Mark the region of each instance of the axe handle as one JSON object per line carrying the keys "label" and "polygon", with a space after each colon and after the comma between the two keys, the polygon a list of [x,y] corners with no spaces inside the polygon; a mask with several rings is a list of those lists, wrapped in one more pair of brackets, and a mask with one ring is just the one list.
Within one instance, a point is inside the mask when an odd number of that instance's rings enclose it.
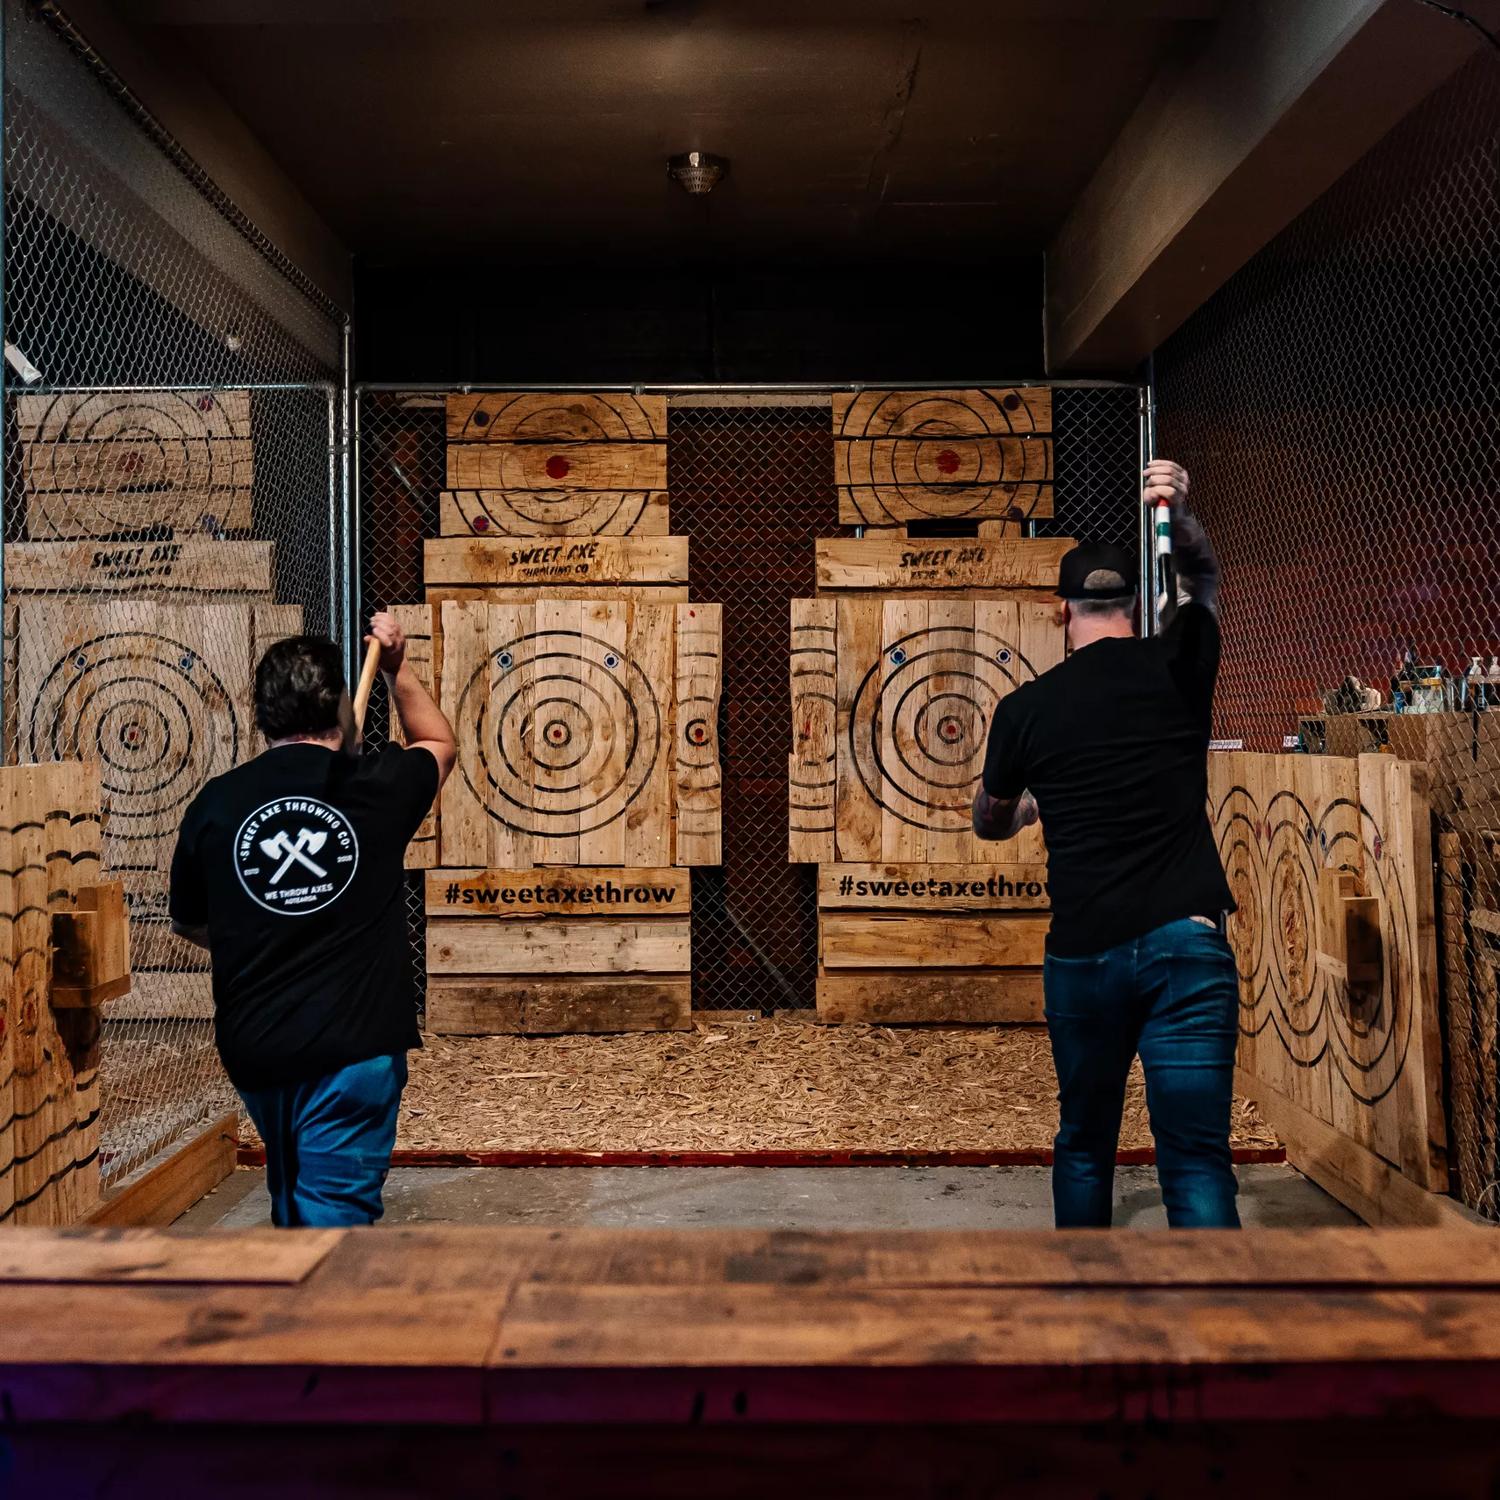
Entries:
{"label": "axe handle", "polygon": [[353,703],[353,715],[356,731],[361,732],[378,668],[382,649],[380,642],[372,638],[367,648]]}

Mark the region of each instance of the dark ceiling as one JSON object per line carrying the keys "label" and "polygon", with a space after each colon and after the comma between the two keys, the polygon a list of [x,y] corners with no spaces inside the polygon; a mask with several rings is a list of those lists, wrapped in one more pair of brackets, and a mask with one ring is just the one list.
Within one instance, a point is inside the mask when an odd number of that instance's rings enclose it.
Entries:
{"label": "dark ceiling", "polygon": [[[1203,0],[806,0],[802,5],[704,0],[367,0],[117,0],[148,44],[166,39],[196,62],[353,252],[380,263],[462,256],[642,262],[693,255],[736,258],[973,260],[1041,251],[1161,63],[1194,47],[1220,6]],[[727,155],[731,174],[709,199],[693,200],[665,178],[665,157],[693,147]]]}

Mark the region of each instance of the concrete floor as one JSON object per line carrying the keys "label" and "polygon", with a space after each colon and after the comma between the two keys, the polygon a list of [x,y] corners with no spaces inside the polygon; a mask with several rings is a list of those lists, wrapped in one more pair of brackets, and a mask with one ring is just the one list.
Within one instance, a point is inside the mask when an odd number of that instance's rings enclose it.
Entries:
{"label": "concrete floor", "polygon": [[[1042,1228],[1051,1227],[1050,1173],[1047,1167],[963,1168],[537,1168],[428,1168],[393,1169],[385,1189],[386,1223],[631,1227],[729,1227],[807,1229],[951,1229]],[[1291,1168],[1274,1164],[1239,1167],[1241,1216],[1248,1227],[1316,1227],[1358,1224],[1354,1216]],[[176,1222],[188,1228],[244,1228],[270,1223],[262,1170],[242,1168]],[[1166,1227],[1153,1168],[1129,1167],[1117,1171],[1115,1224],[1123,1228]]]}

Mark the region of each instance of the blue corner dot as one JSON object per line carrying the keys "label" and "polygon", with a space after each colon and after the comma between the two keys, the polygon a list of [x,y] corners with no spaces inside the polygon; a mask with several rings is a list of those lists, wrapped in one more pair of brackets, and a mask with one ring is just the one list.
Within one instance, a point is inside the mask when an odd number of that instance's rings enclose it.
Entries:
{"label": "blue corner dot", "polygon": [[889,656],[891,663],[897,666],[903,665],[907,660],[907,655],[903,648],[897,647],[890,651]]}
{"label": "blue corner dot", "polygon": [[191,652],[187,652],[180,658],[179,663],[180,667],[185,670],[190,670],[195,663],[196,659],[195,655]]}
{"label": "blue corner dot", "polygon": [[513,664],[513,655],[508,651],[501,651],[498,656],[498,662],[502,669],[509,669]]}
{"label": "blue corner dot", "polygon": [[82,652],[77,652],[73,658],[73,663],[76,667],[83,668],[88,665],[88,660],[86,654]]}
{"label": "blue corner dot", "polygon": [[604,664],[608,669],[615,670],[619,665],[619,659],[617,655],[613,653],[607,653],[604,658]]}
{"label": "blue corner dot", "polygon": [[996,651],[995,656],[996,661],[1003,666],[1009,664],[1012,659],[1012,651],[1008,648],[1002,647]]}

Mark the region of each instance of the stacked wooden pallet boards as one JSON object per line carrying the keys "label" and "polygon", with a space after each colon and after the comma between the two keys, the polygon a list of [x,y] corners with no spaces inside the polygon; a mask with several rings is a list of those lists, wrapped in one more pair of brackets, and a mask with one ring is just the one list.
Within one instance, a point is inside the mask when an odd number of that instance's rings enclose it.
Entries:
{"label": "stacked wooden pallet boards", "polygon": [[983,521],[993,534],[1020,534],[1023,522],[1053,517],[1052,392],[1046,387],[920,391],[866,390],[832,397],[835,467],[841,523],[886,528],[927,521]]}
{"label": "stacked wooden pallet boards", "polygon": [[99,1198],[99,1062],[100,1006],[129,989],[129,951],[123,892],[118,884],[100,882],[101,802],[98,766],[76,763],[0,767],[0,1224],[71,1224],[87,1215]]}
{"label": "stacked wooden pallet boards", "polygon": [[[939,392],[870,391],[834,398],[834,431],[841,520],[875,526],[863,536],[817,542],[818,598],[793,601],[791,615],[790,859],[818,863],[819,945],[817,1013],[825,1021],[1015,1021],[1041,1018],[1041,969],[1048,911],[1044,844],[1037,829],[999,845],[976,840],[970,826],[990,719],[999,700],[1062,659],[1063,637],[1052,592],[1067,539],[1027,539],[1016,534],[1022,520],[1052,514],[1051,400],[1046,388]],[[931,522],[973,535],[921,536]]]}
{"label": "stacked wooden pallet boards", "polygon": [[108,1008],[111,1019],[212,1015],[206,954],[171,935],[166,909],[170,859],[181,815],[204,782],[257,752],[250,684],[258,656],[273,640],[302,630],[302,608],[275,601],[273,543],[252,537],[254,464],[249,391],[151,391],[19,396],[15,402],[24,480],[26,540],[7,544],[5,581],[14,696],[7,715],[13,760],[94,759],[103,767],[104,865],[123,880],[130,909],[139,979],[131,995]]}
{"label": "stacked wooden pallet boards", "polygon": [[28,537],[89,539],[163,530],[174,535],[215,535],[251,529],[253,470],[250,393],[246,392],[145,390],[78,394],[20,395],[15,405],[21,447]]}
{"label": "stacked wooden pallet boards", "polygon": [[459,738],[459,762],[441,797],[439,814],[414,840],[408,863],[427,870],[427,1028],[433,1032],[596,1031],[677,1027],[689,1024],[691,867],[720,862],[719,713],[722,609],[688,600],[686,539],[667,534],[665,398],[620,394],[457,394],[447,400],[448,488],[441,499],[441,535],[425,547],[426,604],[399,611],[413,643],[411,662],[436,693]]}
{"label": "stacked wooden pallet boards", "polygon": [[1286,1144],[1290,1160],[1371,1222],[1431,1222],[1437,1211],[1427,1199],[1448,1189],[1428,775],[1425,767],[1380,754],[1351,758],[1228,752],[1209,757],[1210,804],[1228,880],[1238,908],[1228,926],[1240,979],[1239,1082]]}

